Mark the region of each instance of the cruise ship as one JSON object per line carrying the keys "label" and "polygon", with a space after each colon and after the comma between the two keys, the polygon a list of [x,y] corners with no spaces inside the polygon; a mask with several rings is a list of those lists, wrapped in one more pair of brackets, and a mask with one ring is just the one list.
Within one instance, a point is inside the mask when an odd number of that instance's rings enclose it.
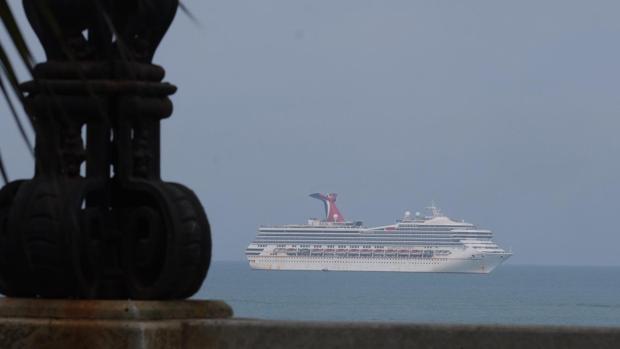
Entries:
{"label": "cruise ship", "polygon": [[490,230],[480,228],[464,221],[456,221],[446,216],[433,204],[428,208],[430,215],[412,214],[408,211],[393,224],[375,227],[365,227],[361,221],[346,221],[336,205],[337,194],[333,193],[325,195],[317,193],[310,196],[323,202],[326,216],[325,220],[311,219],[305,224],[261,226],[254,241],[249,245],[245,252],[252,269],[283,270],[362,271],[437,272],[472,273],[489,273],[513,254],[501,248],[492,241],[493,235]]}

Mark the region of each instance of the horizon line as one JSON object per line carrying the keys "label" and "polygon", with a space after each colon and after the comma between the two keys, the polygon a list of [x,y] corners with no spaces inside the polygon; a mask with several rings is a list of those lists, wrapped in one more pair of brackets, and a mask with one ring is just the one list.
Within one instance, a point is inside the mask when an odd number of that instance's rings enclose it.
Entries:
{"label": "horizon line", "polygon": [[[502,265],[509,266],[522,266],[543,267],[620,267],[620,264],[545,264],[523,263],[505,263]],[[211,263],[222,263],[220,262],[229,263],[233,262],[236,263],[247,263],[247,260],[234,259],[219,259],[217,260],[212,260]]]}

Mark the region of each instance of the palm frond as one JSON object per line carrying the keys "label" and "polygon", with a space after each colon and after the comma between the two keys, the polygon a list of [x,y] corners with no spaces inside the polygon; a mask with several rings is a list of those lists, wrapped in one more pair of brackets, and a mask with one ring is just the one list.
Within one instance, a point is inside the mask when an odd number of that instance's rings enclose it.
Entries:
{"label": "palm frond", "polygon": [[2,78],[0,78],[0,89],[3,95],[19,131],[22,138],[26,144],[29,151],[32,155],[34,155],[32,143],[31,143],[29,138],[18,114],[13,102],[11,98],[8,90]]}
{"label": "palm frond", "polygon": [[202,26],[202,24],[193,14],[188,8],[188,7],[181,2],[179,2],[179,7],[182,12],[196,25],[198,26]]}
{"label": "palm frond", "polygon": [[4,25],[24,65],[30,70],[33,65],[33,60],[32,55],[25,41],[21,31],[6,0],[0,0],[0,19]]}
{"label": "palm frond", "polygon": [[0,155],[0,174],[3,180],[4,184],[6,184],[9,182],[9,178],[6,169],[2,160],[1,153]]}
{"label": "palm frond", "polygon": [[[19,116],[18,111],[13,101],[13,95],[22,104],[24,97],[19,87],[19,81],[14,67],[14,63],[7,53],[5,46],[0,41],[0,90],[6,102],[20,133],[21,136],[31,154],[34,153],[32,145],[25,128]],[[33,60],[32,55],[25,41],[21,31],[9,6],[7,0],[0,0],[0,20],[4,25],[10,41],[13,45],[23,66],[32,74]],[[0,175],[6,184],[9,180],[5,164],[0,156]],[[32,120],[28,119],[32,127]],[[8,85],[4,82],[8,82]]]}

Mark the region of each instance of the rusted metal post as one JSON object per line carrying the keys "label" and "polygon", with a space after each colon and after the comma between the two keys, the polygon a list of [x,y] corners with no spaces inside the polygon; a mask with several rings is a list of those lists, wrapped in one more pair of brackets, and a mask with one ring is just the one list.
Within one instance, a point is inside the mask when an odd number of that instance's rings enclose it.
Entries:
{"label": "rusted metal post", "polygon": [[209,223],[197,196],[184,185],[162,181],[160,175],[160,121],[172,114],[172,104],[168,96],[176,91],[176,86],[163,82],[164,69],[152,63],[153,55],[176,13],[179,0],[23,0],[26,13],[46,52],[47,62],[39,64],[34,68],[34,79],[21,85],[27,94],[26,106],[35,123],[36,138],[35,157],[35,174],[32,179],[11,182],[0,191],[0,292],[11,297],[138,299],[179,299],[191,296],[200,288],[210,264],[211,244]]}

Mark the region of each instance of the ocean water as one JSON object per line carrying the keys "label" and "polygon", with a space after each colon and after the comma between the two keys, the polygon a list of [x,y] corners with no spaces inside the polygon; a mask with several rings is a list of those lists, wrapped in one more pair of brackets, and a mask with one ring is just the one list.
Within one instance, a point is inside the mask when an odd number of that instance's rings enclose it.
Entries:
{"label": "ocean water", "polygon": [[601,326],[620,326],[620,267],[566,267],[502,265],[488,275],[361,272],[282,271],[263,271],[251,270],[246,262],[214,262],[205,283],[195,298],[223,299],[232,306],[237,317],[291,320],[363,321],[388,321],[423,323],[469,324],[535,324]]}

